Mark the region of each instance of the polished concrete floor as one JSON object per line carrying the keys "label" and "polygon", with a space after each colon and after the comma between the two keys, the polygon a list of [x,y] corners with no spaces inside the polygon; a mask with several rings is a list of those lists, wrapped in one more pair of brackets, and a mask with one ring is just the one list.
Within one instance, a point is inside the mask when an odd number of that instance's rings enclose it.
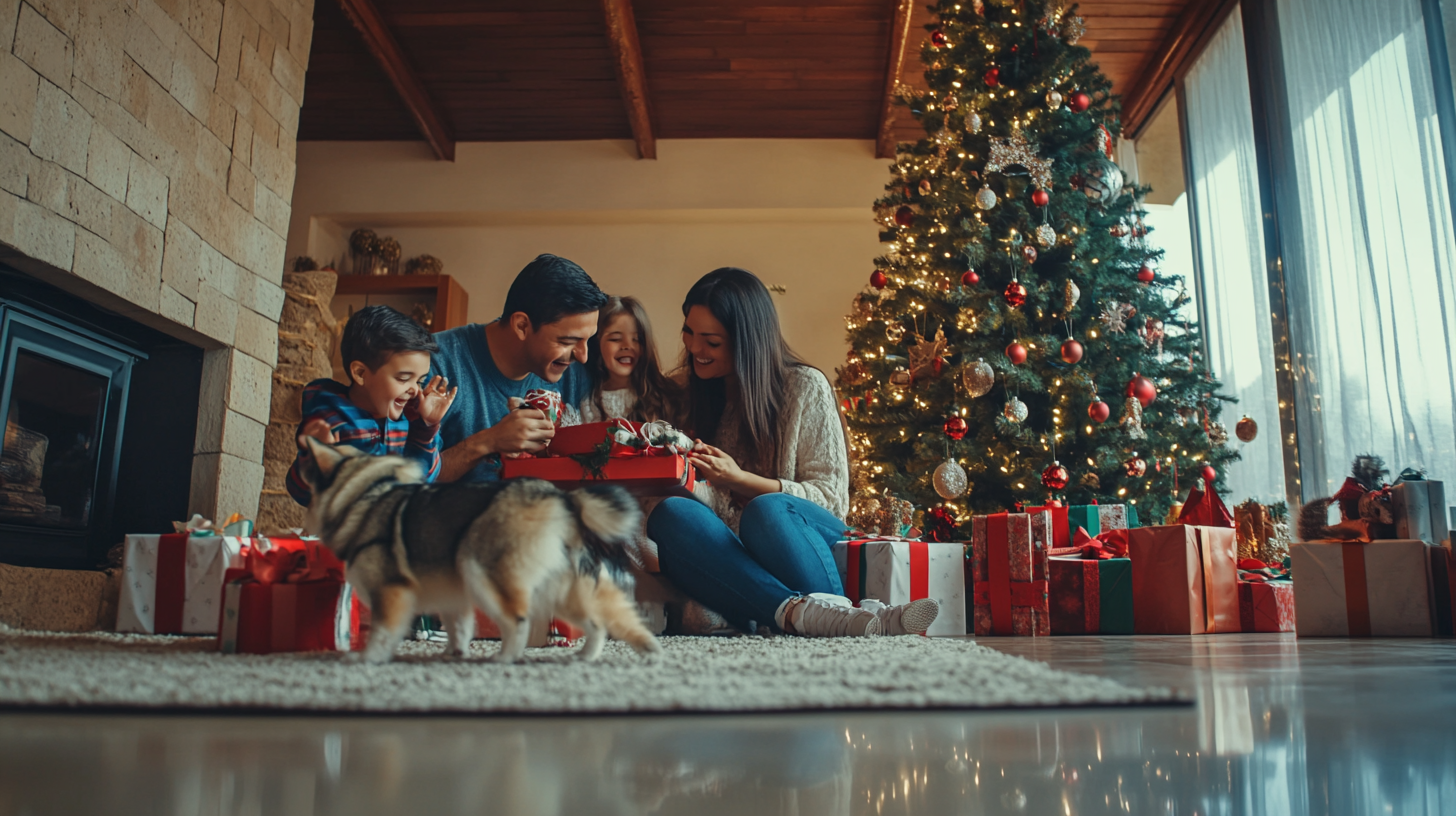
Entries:
{"label": "polished concrete floor", "polygon": [[[1456,641],[1299,641],[1279,634],[1188,638],[1138,637],[985,640],[985,644],[1060,667],[1137,683],[1171,685],[1197,697],[1197,707],[966,713],[847,713],[814,715],[561,718],[454,718],[216,717],[0,713],[0,816],[58,814],[511,814],[970,814],[1456,814]],[[651,694],[651,688],[623,689],[622,694]]]}

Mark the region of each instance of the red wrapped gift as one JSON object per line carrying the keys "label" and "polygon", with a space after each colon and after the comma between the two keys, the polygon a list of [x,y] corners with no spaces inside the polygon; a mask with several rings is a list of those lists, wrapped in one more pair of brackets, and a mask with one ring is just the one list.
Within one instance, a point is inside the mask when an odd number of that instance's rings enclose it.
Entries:
{"label": "red wrapped gift", "polygon": [[1047,587],[1047,551],[1044,539],[1040,542],[1034,537],[1034,526],[1044,530],[1053,523],[1049,513],[1005,513],[972,517],[972,615],[976,635],[1045,636],[1051,634]]}
{"label": "red wrapped gift", "polygon": [[1240,581],[1238,585],[1241,628],[1242,632],[1295,632],[1295,618],[1293,584],[1287,581],[1263,582]]}
{"label": "red wrapped gift", "polygon": [[641,424],[621,419],[603,421],[559,428],[544,453],[549,456],[589,455],[595,453],[604,443],[609,457],[637,456],[643,453],[648,445],[641,437]]}
{"label": "red wrapped gift", "polygon": [[531,389],[526,392],[523,399],[523,406],[542,411],[553,425],[559,424],[561,420],[562,408],[562,398],[559,392],[547,389]]}
{"label": "red wrapped gift", "polygon": [[1211,482],[1206,482],[1202,490],[1196,485],[1191,488],[1178,518],[1179,524],[1226,528],[1235,527],[1233,516],[1214,490]]}
{"label": "red wrapped gift", "polygon": [[1032,513],[1046,512],[1050,514],[1050,540],[1042,539],[1046,547],[1059,549],[1071,546],[1071,532],[1069,524],[1069,506],[1043,506],[1028,508],[1027,512]]}
{"label": "red wrapped gift", "polygon": [[506,459],[502,461],[502,479],[532,477],[546,480],[565,490],[603,482],[616,484],[639,496],[679,496],[692,497],[696,477],[694,469],[682,455],[666,456],[642,456],[608,459],[595,473],[586,465],[572,458],[561,457]]}
{"label": "red wrapped gift", "polygon": [[219,632],[219,649],[225,653],[264,654],[303,651],[345,651],[361,646],[361,605],[344,579],[344,565],[320,542],[294,539],[273,539],[267,552],[252,549],[247,555],[244,568],[227,570]]}
{"label": "red wrapped gift", "polygon": [[1209,634],[1241,631],[1235,553],[1234,529],[1179,524],[1140,528],[1129,531],[1129,552],[1132,563],[1135,631],[1139,634]]}

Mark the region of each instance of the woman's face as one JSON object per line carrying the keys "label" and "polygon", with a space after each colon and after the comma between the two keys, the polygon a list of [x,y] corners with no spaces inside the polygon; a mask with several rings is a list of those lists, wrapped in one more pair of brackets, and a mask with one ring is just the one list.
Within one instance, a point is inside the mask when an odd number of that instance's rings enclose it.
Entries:
{"label": "woman's face", "polygon": [[608,374],[618,378],[629,378],[641,355],[642,343],[639,328],[635,319],[629,312],[623,312],[614,316],[606,327],[599,341],[603,364]]}
{"label": "woman's face", "polygon": [[706,306],[694,305],[690,309],[685,319],[682,332],[684,346],[691,360],[695,375],[701,379],[712,379],[725,377],[733,373],[733,364],[726,330]]}

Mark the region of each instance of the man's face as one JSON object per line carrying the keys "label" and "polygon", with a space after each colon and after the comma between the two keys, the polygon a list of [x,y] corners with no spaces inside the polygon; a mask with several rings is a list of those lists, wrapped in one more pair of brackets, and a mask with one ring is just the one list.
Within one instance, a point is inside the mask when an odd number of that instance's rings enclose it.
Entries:
{"label": "man's face", "polygon": [[587,357],[587,342],[596,332],[598,312],[591,312],[567,316],[533,330],[524,314],[518,313],[513,316],[513,323],[524,329],[523,339],[532,372],[549,382],[558,382],[574,360],[585,364]]}

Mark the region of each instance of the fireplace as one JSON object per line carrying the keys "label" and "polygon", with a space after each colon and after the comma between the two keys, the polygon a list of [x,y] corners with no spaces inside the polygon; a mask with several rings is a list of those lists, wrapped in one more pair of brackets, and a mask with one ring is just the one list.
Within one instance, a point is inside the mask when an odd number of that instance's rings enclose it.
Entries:
{"label": "fireplace", "polygon": [[31,566],[90,568],[104,563],[107,551],[127,532],[160,531],[168,521],[186,516],[203,351],[15,272],[0,267],[0,429],[0,561]]}

